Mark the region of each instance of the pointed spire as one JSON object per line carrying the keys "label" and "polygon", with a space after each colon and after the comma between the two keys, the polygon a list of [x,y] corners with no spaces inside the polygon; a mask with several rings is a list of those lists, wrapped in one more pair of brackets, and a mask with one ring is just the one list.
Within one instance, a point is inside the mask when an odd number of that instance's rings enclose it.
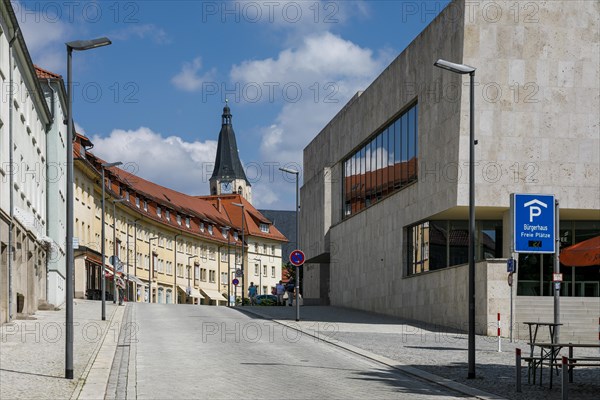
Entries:
{"label": "pointed spire", "polygon": [[226,99],[226,104],[223,109],[222,120],[222,126],[219,135],[217,151],[213,173],[210,180],[230,181],[236,179],[241,179],[245,180],[247,185],[251,186],[246,176],[239,158],[239,153],[231,120],[232,116]]}

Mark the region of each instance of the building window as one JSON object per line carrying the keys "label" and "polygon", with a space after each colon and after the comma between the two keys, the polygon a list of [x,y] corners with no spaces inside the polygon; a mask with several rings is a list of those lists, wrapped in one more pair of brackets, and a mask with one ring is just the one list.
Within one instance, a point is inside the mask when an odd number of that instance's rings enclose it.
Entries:
{"label": "building window", "polygon": [[161,217],[161,210],[160,206],[157,205],[157,207],[156,212],[159,217]]}
{"label": "building window", "polygon": [[234,239],[236,241],[238,241],[238,232],[236,231],[234,231],[234,235],[233,233]]}
{"label": "building window", "polygon": [[263,276],[266,277],[267,277],[267,266],[265,266],[267,265],[263,266]]}
{"label": "building window", "polygon": [[183,279],[183,264],[179,263],[177,265],[177,273],[178,277],[182,277]]}
{"label": "building window", "polygon": [[213,283],[216,281],[216,271],[212,270],[210,270],[209,273],[209,280],[212,284]]}
{"label": "building window", "polygon": [[139,209],[140,205],[140,201],[139,197],[136,197],[135,202],[136,205]]}
{"label": "building window", "polygon": [[180,224],[181,226],[182,222],[181,215],[178,214],[176,217],[176,220],[179,226]]}
{"label": "building window", "polygon": [[200,225],[200,231],[203,232],[205,231],[205,226],[204,222],[201,222]]}
{"label": "building window", "polygon": [[168,210],[166,210],[166,217],[167,221],[170,221],[170,211]]}
{"label": "building window", "polygon": [[194,267],[194,280],[196,284],[198,283],[200,276],[200,272],[199,274],[200,268],[198,264],[195,264]]}
{"label": "building window", "polygon": [[225,250],[221,250],[221,262],[226,262],[227,260],[227,251]]}
{"label": "building window", "polygon": [[276,247],[277,246],[273,245],[271,247],[271,254],[274,255],[276,254]]}
{"label": "building window", "polygon": [[201,281],[205,281],[204,282],[207,280],[206,271],[208,271],[204,268],[202,268],[200,273],[200,277]]}
{"label": "building window", "polygon": [[[469,236],[468,221],[458,220],[450,221],[426,221],[407,228],[407,257],[408,275],[416,274],[468,263],[468,240]],[[477,260],[502,257],[502,221],[477,221],[475,234],[476,242],[475,248]]]}
{"label": "building window", "polygon": [[259,264],[255,264],[254,273],[255,276],[259,276]]}
{"label": "building window", "polygon": [[344,217],[348,217],[377,202],[394,192],[417,180],[418,150],[418,105],[414,104],[393,121],[375,134],[364,146],[345,159],[343,166],[342,192],[344,199]]}
{"label": "building window", "polygon": [[208,250],[208,256],[209,260],[215,260],[215,252],[213,248],[211,246]]}
{"label": "building window", "polygon": [[271,277],[274,278],[275,278],[276,274],[276,268],[277,267],[273,266],[271,268]]}
{"label": "building window", "polygon": [[130,195],[128,191],[125,192],[125,197],[126,201],[128,201],[129,203],[130,199]]}
{"label": "building window", "polygon": [[208,226],[208,231],[210,235],[213,235],[213,226],[211,225]]}
{"label": "building window", "polygon": [[228,277],[226,272],[222,272],[221,275],[221,284],[226,285],[228,284]]}
{"label": "building window", "polygon": [[224,228],[222,228],[222,234],[224,238],[227,238],[228,229]]}
{"label": "building window", "polygon": [[269,225],[264,223],[261,223],[260,226],[260,230],[265,233],[269,233]]}
{"label": "building window", "polygon": [[186,217],[185,222],[187,228],[190,228],[190,217]]}
{"label": "building window", "polygon": [[144,211],[148,211],[148,204],[146,200],[144,200],[143,203],[143,207]]}

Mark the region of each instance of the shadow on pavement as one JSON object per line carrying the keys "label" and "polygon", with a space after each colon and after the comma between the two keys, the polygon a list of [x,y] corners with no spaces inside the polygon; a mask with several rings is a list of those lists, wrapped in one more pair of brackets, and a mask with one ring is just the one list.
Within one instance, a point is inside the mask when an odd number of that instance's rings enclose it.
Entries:
{"label": "shadow on pavement", "polygon": [[2,371],[20,374],[36,376],[53,378],[64,379],[66,378],[64,376],[60,376],[43,374],[28,372],[24,371],[20,371],[8,369],[0,368],[0,371]]}

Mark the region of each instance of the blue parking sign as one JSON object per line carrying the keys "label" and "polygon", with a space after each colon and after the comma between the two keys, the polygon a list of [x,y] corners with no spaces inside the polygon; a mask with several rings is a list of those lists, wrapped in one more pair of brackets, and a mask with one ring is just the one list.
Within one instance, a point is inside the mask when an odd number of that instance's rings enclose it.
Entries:
{"label": "blue parking sign", "polygon": [[514,251],[518,253],[555,253],[555,200],[554,195],[528,194],[513,194],[511,200],[512,211],[514,218],[513,222],[514,242]]}

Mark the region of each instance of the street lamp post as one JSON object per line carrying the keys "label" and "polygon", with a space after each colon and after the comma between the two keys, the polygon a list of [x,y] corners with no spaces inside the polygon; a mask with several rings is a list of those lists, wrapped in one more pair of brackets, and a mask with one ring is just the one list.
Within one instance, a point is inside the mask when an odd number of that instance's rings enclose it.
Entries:
{"label": "street lamp post", "polygon": [[231,293],[230,264],[230,237],[229,233],[231,228],[230,226],[226,226],[222,228],[226,231],[227,237],[227,265],[228,269],[227,274],[228,293],[227,302],[227,307],[231,307]]}
{"label": "street lamp post", "polygon": [[157,237],[151,237],[153,238],[149,238],[148,242],[149,246],[149,280],[148,303],[152,303],[152,286],[153,272],[154,266],[152,261],[152,259],[153,261],[151,244],[153,240],[157,240],[159,238]]}
{"label": "street lamp post", "polygon": [[235,206],[241,207],[242,211],[242,244],[241,248],[242,258],[242,264],[241,262],[242,268],[241,267],[242,275],[242,282],[241,295],[242,301],[241,306],[244,306],[245,294],[245,272],[244,263],[245,237],[245,233],[244,226],[245,220],[244,203],[230,203]]}
{"label": "street lamp post", "polygon": [[[278,168],[283,172],[289,173],[295,175],[296,185],[296,249],[300,250],[300,245],[299,238],[300,240],[299,225],[299,171],[291,169],[285,168]],[[296,321],[300,321],[300,311],[299,300],[300,296],[299,285],[299,266],[295,266],[296,303]]]}
{"label": "street lamp post", "polygon": [[[196,258],[197,256],[198,255],[194,255],[192,256],[188,256],[187,269],[188,267],[188,296],[191,296],[191,286],[190,282],[191,274],[191,267],[190,260]],[[193,301],[192,302],[193,304]]]}
{"label": "street lamp post", "polygon": [[262,289],[262,261],[260,258],[256,258],[253,260],[258,261],[259,261],[259,294],[262,294],[264,293],[261,293]]}
{"label": "street lamp post", "polygon": [[[66,232],[66,310],[65,375],[65,379],[73,379],[73,309],[74,287],[74,258],[73,235],[74,208],[73,193],[74,178],[73,161],[73,141],[74,137],[73,130],[72,93],[72,51],[83,51],[103,46],[110,45],[111,41],[105,37],[99,39],[74,41],[66,43],[67,53],[67,87],[68,91],[67,106],[67,144],[66,149],[67,153],[66,206],[67,221]],[[103,321],[105,318],[105,314],[103,309]],[[104,270],[104,258],[102,261]],[[10,150],[12,155],[12,147]]]}
{"label": "street lamp post", "polygon": [[124,202],[125,200],[123,197],[118,199],[112,199],[113,207],[113,259],[112,257],[113,263],[113,304],[117,303],[116,302],[117,294],[117,287],[116,283],[117,277],[117,271],[120,261],[117,257],[118,249],[116,239],[116,203]]}
{"label": "street lamp post", "polygon": [[126,246],[126,264],[127,268],[126,273],[126,293],[127,301],[129,301],[130,297],[129,276],[129,265],[130,261],[129,256],[129,229],[130,225],[129,220],[127,220],[126,231],[126,240],[127,238]]}
{"label": "street lamp post", "polygon": [[106,187],[105,178],[105,170],[108,168],[115,167],[123,164],[120,161],[119,162],[107,163],[101,164],[101,168],[102,180],[101,184],[102,188],[101,207],[102,211],[101,216],[101,253],[102,267],[101,290],[101,314],[102,320],[106,320],[106,279],[105,275],[106,271],[105,262],[105,240],[106,242],[105,233],[105,185]]}
{"label": "street lamp post", "polygon": [[[134,220],[134,250],[133,248],[134,256],[134,276],[137,277],[137,222],[141,220],[141,218],[139,218]],[[136,283],[133,295],[134,298],[136,303],[138,301],[137,296],[137,283]]]}
{"label": "street lamp post", "polygon": [[469,232],[468,255],[468,322],[469,326],[468,333],[468,379],[473,379],[476,377],[475,368],[475,167],[475,147],[476,143],[474,131],[474,78],[476,68],[467,65],[454,63],[439,59],[434,64],[434,66],[462,75],[469,74],[470,78],[470,125],[469,148]]}

